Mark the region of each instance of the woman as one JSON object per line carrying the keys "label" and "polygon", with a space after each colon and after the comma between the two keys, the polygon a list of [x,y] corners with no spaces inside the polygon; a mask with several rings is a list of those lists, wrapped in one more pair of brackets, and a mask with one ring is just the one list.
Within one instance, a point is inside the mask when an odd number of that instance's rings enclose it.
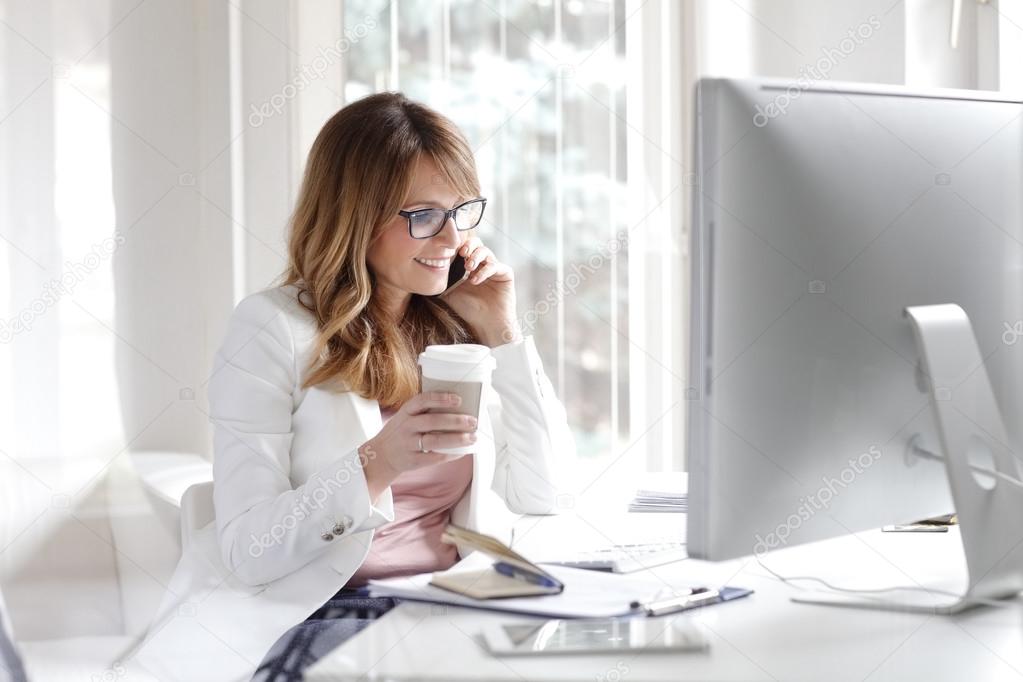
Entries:
{"label": "woman", "polygon": [[[509,540],[511,512],[542,514],[556,511],[555,463],[574,458],[574,446],[563,408],[545,374],[531,337],[523,337],[516,326],[513,274],[475,234],[484,207],[471,149],[451,121],[397,93],[382,93],[349,104],[328,121],[313,144],[291,228],[288,268],[281,286],[244,298],[232,317],[209,384],[211,420],[214,425],[214,522],[196,533],[188,544],[142,657],[149,667],[184,678],[208,675],[208,663],[194,663],[213,655],[224,673],[246,679],[276,640],[286,654],[290,639],[281,635],[323,605],[343,611],[353,588],[372,578],[443,570],[458,561],[457,549],[440,542],[440,533],[448,521]],[[480,410],[478,423],[451,412],[450,394],[419,394],[417,358],[426,345],[470,342],[489,345],[496,360],[490,403]],[[464,257],[468,279],[442,299],[452,258]],[[447,456],[433,450],[475,444],[472,456]],[[199,604],[182,616],[182,601]]]}

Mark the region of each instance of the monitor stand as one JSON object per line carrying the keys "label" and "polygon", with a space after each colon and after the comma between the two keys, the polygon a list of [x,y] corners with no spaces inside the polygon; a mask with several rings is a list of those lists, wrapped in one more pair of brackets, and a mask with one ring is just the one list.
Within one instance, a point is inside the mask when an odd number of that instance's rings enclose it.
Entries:
{"label": "monitor stand", "polygon": [[[815,592],[792,598],[799,602],[916,612],[953,614],[984,601],[1012,598],[1023,589],[1023,487],[982,472],[993,469],[1001,475],[1018,482],[1020,478],[1018,465],[1009,447],[1003,420],[968,315],[956,304],[912,306],[903,311],[912,324],[925,375],[930,378],[931,401],[936,415],[942,458],[945,462],[966,560],[968,579],[965,594],[954,595],[938,590],[928,592],[926,584],[915,590],[899,590],[871,595],[836,592]],[[969,419],[955,406],[969,404]],[[956,391],[956,405],[951,401],[951,392]]]}

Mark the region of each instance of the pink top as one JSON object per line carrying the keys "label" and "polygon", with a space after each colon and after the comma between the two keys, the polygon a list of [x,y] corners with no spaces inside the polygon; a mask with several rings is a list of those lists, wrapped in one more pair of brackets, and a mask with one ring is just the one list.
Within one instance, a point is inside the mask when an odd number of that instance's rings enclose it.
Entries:
{"label": "pink top", "polygon": [[[383,578],[442,570],[452,567],[458,560],[456,547],[441,542],[441,535],[450,518],[451,510],[471,484],[473,469],[472,454],[449,462],[420,468],[401,473],[391,485],[394,507],[394,521],[376,529],[367,558],[345,586],[352,587],[363,586],[370,578]],[[381,409],[381,416],[384,423],[397,411]]]}

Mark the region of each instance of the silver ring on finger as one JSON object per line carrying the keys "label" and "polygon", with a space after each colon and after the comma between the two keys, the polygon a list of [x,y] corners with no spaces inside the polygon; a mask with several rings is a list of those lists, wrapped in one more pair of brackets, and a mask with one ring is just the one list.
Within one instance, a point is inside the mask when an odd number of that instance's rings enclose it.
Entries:
{"label": "silver ring on finger", "polygon": [[419,434],[419,439],[418,443],[419,447],[419,451],[422,453],[428,452],[424,449],[423,445],[422,438],[424,434],[420,433],[422,434]]}

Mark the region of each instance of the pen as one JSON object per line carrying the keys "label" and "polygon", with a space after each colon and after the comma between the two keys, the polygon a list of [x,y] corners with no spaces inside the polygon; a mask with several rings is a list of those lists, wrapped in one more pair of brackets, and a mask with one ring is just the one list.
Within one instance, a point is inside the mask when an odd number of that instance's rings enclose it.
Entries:
{"label": "pen", "polygon": [[506,576],[514,578],[521,579],[536,585],[553,588],[560,586],[560,583],[546,576],[527,571],[509,563],[498,561],[493,564],[495,570],[499,573]]}
{"label": "pen", "polygon": [[[694,587],[681,589],[674,592],[671,597],[670,597],[665,600],[673,601],[690,596],[690,595],[703,592],[707,589],[704,587]],[[635,600],[630,603],[630,607],[633,609],[643,608],[646,604],[657,603],[664,600],[651,599],[647,602],[642,602],[638,600]]]}
{"label": "pen", "polygon": [[688,590],[684,593],[670,598],[644,603],[635,601],[630,605],[635,609],[643,609],[648,616],[657,616],[701,606],[722,600],[718,591],[704,587],[697,587]]}

